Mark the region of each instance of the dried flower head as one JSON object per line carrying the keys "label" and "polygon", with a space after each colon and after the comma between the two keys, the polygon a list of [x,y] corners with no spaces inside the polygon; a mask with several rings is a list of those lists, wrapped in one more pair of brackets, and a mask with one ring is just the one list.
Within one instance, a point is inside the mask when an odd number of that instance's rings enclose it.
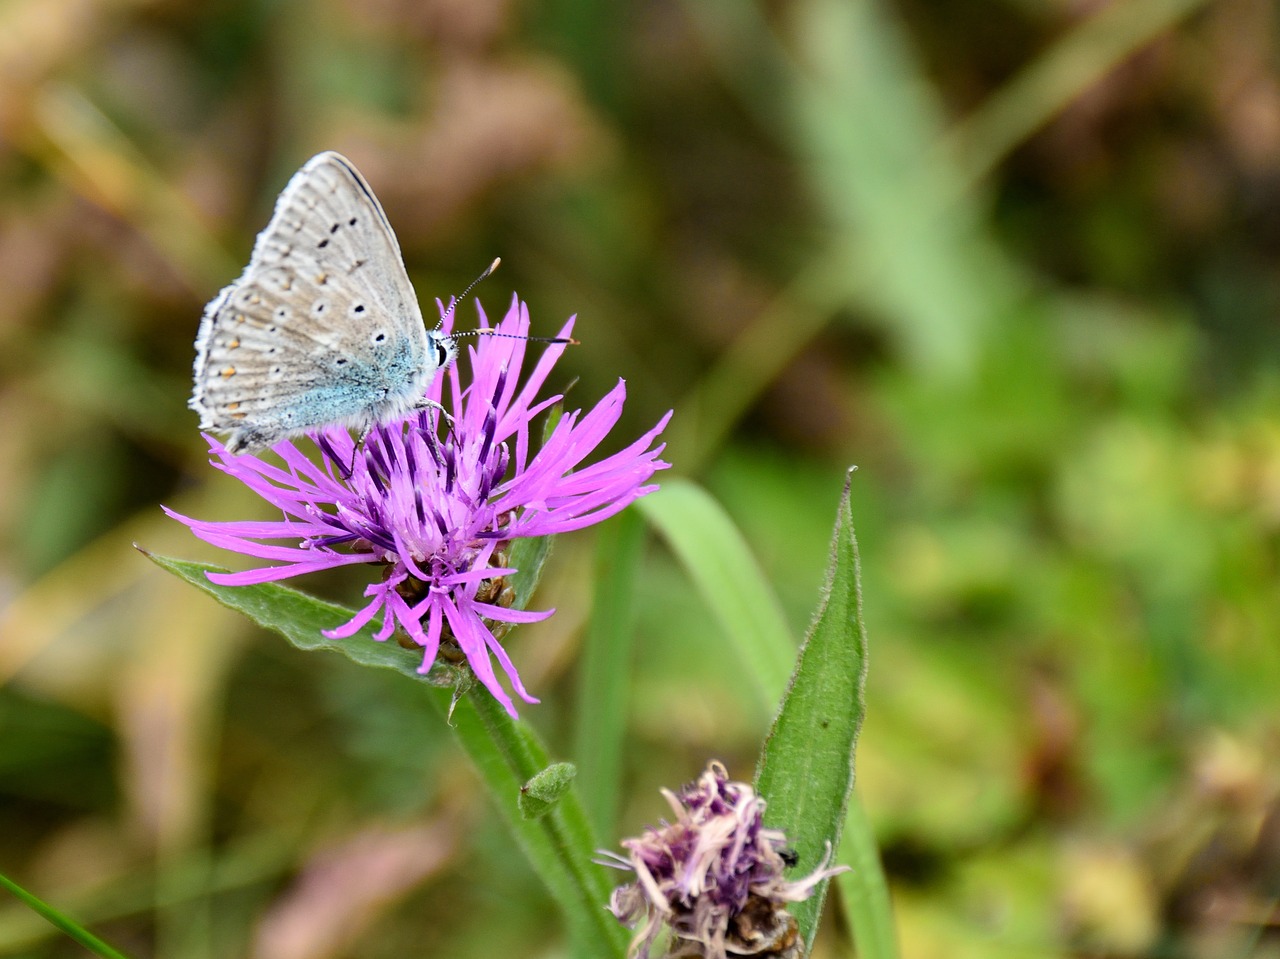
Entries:
{"label": "dried flower head", "polygon": [[[542,620],[553,613],[512,609],[507,547],[517,539],[552,535],[598,523],[658,487],[647,482],[668,465],[657,458],[664,447],[654,444],[671,414],[629,446],[588,466],[581,466],[619,420],[626,392],[621,380],[589,413],[566,412],[534,452],[530,434],[534,418],[562,397],[536,398],[565,346],[547,348],[522,386],[519,381],[529,327],[527,308],[516,299],[495,330],[505,336],[485,336],[467,350],[472,380],[465,388],[456,365],[432,382],[426,398],[448,410],[452,418],[443,436],[438,435],[438,411],[432,408],[371,432],[359,449],[345,427],[330,427],[311,436],[321,453],[319,465],[286,440],[272,449],[283,461],[283,468],[251,455],[231,455],[219,440],[207,436],[215,467],[239,479],[284,514],[275,521],[210,522],[167,511],[207,543],[279,564],[236,573],[208,575],[213,582],[233,586],[268,582],[340,566],[369,563],[383,567],[380,577],[364,591],[370,602],[347,623],[324,633],[331,638],[349,637],[380,615],[382,624],[374,638],[385,641],[399,630],[424,651],[420,672],[428,673],[444,641],[514,717],[515,706],[494,672],[495,658],[517,694],[526,702],[538,702],[526,691],[498,636],[508,625]],[[567,337],[574,323],[570,319],[560,334]]]}
{"label": "dried flower head", "polygon": [[673,935],[667,957],[708,957],[726,959],[729,955],[798,958],[805,948],[796,923],[785,904],[805,900],[819,883],[847,867],[826,868],[826,855],[811,875],[795,881],[785,880],[783,872],[794,860],[783,832],[763,827],[764,802],[747,783],[730,781],[724,766],[713,760],[701,777],[677,794],[662,790],[676,815],[674,822],[647,829],[641,837],[621,841],[630,855],[602,863],[634,870],[636,881],[615,889],[608,908],[621,922],[637,931],[629,955],[646,956],[665,925]]}

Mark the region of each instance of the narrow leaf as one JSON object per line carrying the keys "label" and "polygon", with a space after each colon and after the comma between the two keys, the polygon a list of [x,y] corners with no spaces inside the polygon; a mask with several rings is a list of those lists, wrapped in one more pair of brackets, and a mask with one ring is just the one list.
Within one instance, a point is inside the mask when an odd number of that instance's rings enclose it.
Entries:
{"label": "narrow leaf", "polygon": [[[833,853],[838,847],[853,784],[856,741],[864,714],[865,638],[862,625],[858,557],[851,519],[850,484],[847,478],[840,505],[822,600],[801,650],[791,682],[762,751],[757,776],[757,789],[767,801],[767,825],[784,830],[799,856],[797,875],[813,870],[830,849]],[[824,882],[810,899],[791,908],[810,947],[827,889]]]}
{"label": "narrow leaf", "polygon": [[629,509],[600,528],[598,535],[595,584],[591,620],[583,646],[575,756],[582,768],[579,786],[596,834],[606,838],[614,833],[619,787],[622,780],[622,749],[632,676],[630,668],[633,644],[635,575],[644,541],[644,525],[635,509]]}
{"label": "narrow leaf", "polygon": [[90,932],[78,923],[68,917],[4,875],[0,875],[0,888],[6,889],[35,912],[82,946],[103,959],[127,959],[127,957]]}
{"label": "narrow leaf", "polygon": [[870,823],[856,790],[850,796],[844,834],[839,846],[839,862],[852,867],[835,878],[848,914],[859,959],[897,959],[899,954],[888,886]]}
{"label": "narrow leaf", "polygon": [[[134,544],[141,553],[153,562],[208,594],[224,606],[240,612],[262,627],[278,632],[297,648],[310,651],[320,649],[338,652],[363,665],[387,668],[418,678],[422,657],[415,649],[405,649],[393,640],[382,642],[374,640],[375,624],[367,625],[352,637],[336,640],[327,638],[321,633],[350,621],[354,611],[278,583],[237,586],[218,585],[208,580],[207,572],[227,572],[224,568],[154,554]],[[515,608],[524,608],[540,576],[543,565],[550,552],[550,537],[517,540],[512,544],[510,560],[518,571],[510,577],[516,593]]]}
{"label": "narrow leaf", "polygon": [[521,609],[526,608],[540,580],[543,568],[551,553],[554,537],[550,536],[520,538],[513,541],[510,546],[508,561],[518,571],[509,578],[515,590],[514,608]]}
{"label": "narrow leaf", "polygon": [[693,579],[711,609],[734,644],[765,702],[775,702],[783,689],[794,660],[796,647],[775,594],[751,553],[750,548],[722,507],[702,488],[687,480],[667,480],[660,491],[639,501],[637,505],[670,546]]}
{"label": "narrow leaf", "polygon": [[137,547],[152,562],[185,580],[226,606],[243,614],[261,626],[278,632],[298,648],[305,650],[327,649],[339,652],[360,664],[388,668],[416,677],[422,656],[393,642],[373,641],[374,628],[370,625],[348,639],[334,640],[322,636],[322,630],[334,628],[350,620],[354,612],[345,607],[322,600],[278,583],[238,586],[223,586],[208,581],[207,572],[226,572],[223,568],[157,555]]}

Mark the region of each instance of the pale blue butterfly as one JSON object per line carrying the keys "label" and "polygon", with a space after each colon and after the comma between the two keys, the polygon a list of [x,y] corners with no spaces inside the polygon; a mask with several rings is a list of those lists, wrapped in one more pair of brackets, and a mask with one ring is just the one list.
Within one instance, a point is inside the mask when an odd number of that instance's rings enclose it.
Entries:
{"label": "pale blue butterfly", "polygon": [[197,339],[193,395],[188,405],[201,416],[201,429],[231,433],[225,447],[236,454],[263,450],[281,440],[332,425],[343,425],[361,432],[435,404],[423,397],[434,376],[456,359],[455,340],[438,329],[427,330],[394,234],[376,196],[354,165],[336,152],[323,152],[307,162],[282,191],[269,224],[258,237],[249,264],[239,278],[221,291],[206,307]]}

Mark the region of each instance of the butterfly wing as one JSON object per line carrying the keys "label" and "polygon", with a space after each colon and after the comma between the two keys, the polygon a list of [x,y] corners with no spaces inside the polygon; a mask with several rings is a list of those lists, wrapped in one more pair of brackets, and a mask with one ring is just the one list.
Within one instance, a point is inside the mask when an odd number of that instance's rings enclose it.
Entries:
{"label": "butterfly wing", "polygon": [[421,312],[404,267],[399,246],[377,198],[353,164],[335,152],[315,156],[290,181],[277,202],[271,221],[258,237],[247,269],[206,307],[197,340],[191,408],[201,415],[201,429],[233,432],[226,446],[233,452],[263,449],[283,438],[335,424],[363,427],[408,411],[420,400],[439,363],[429,346]]}

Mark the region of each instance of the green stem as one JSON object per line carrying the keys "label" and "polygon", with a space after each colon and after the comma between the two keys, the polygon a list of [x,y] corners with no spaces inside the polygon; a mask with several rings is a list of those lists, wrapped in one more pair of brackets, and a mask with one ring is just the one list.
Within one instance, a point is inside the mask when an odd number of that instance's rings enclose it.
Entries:
{"label": "green stem", "polygon": [[612,891],[603,871],[591,861],[596,847],[589,822],[576,789],[570,789],[551,812],[537,819],[524,819],[517,806],[520,787],[550,763],[545,750],[528,724],[511,719],[495,699],[479,688],[459,702],[452,718],[455,734],[481,774],[501,815],[532,865],[562,909],[581,954],[623,956],[629,935],[604,908]]}
{"label": "green stem", "polygon": [[34,911],[82,946],[104,959],[129,959],[127,957],[40,899],[0,873],[0,885],[9,891]]}

